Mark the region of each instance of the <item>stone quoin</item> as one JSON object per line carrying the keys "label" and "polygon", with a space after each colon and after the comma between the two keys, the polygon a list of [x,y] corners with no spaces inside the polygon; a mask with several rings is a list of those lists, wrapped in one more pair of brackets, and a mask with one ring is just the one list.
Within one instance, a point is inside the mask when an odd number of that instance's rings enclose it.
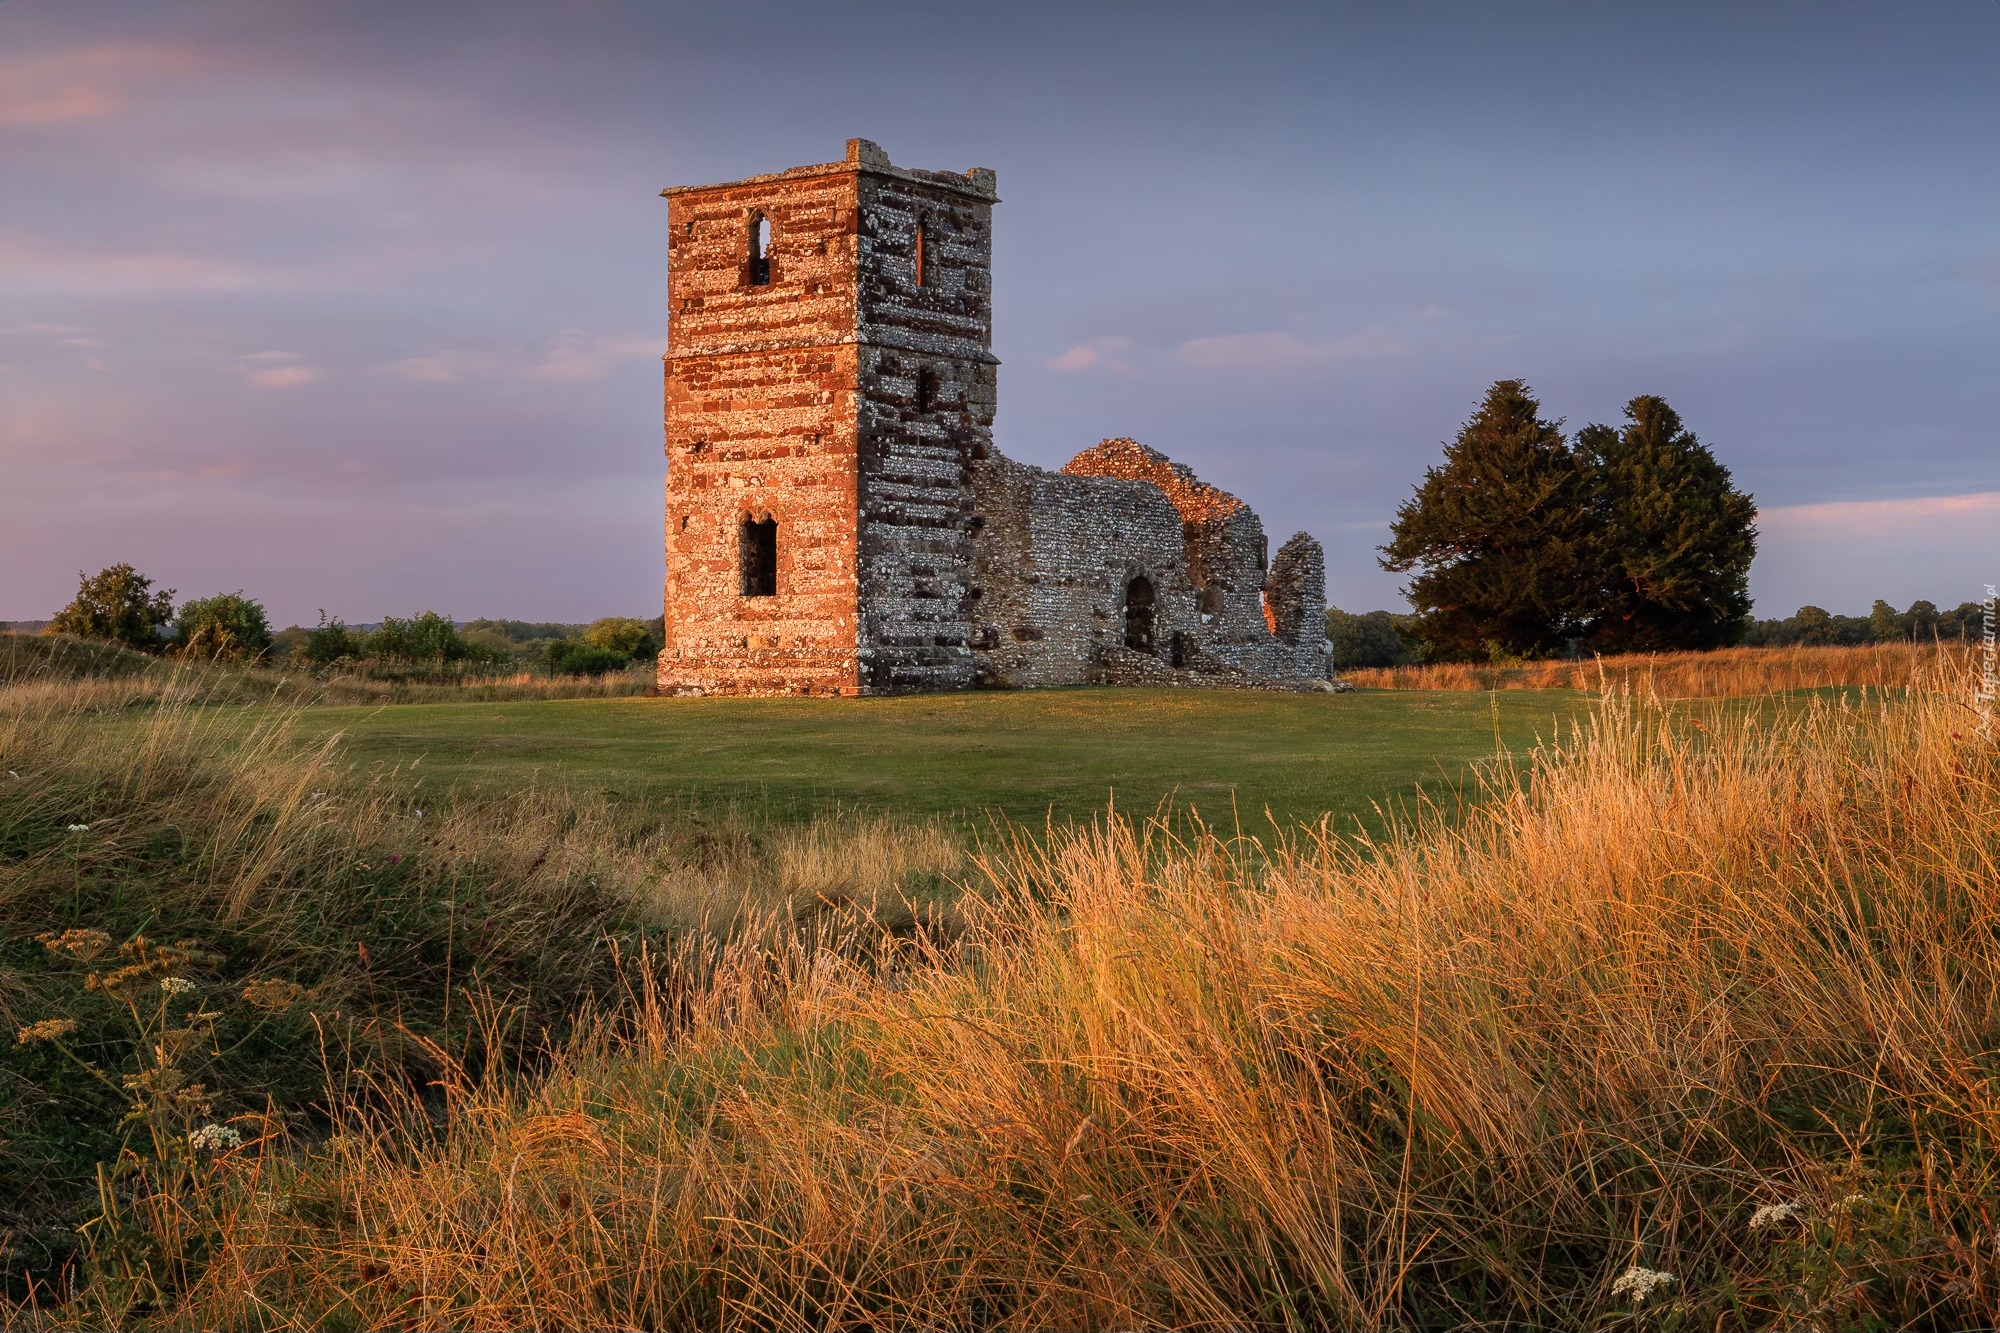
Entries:
{"label": "stone quoin", "polygon": [[670,321],[665,369],[666,505],[665,645],[659,660],[659,691],[674,695],[847,695],[1086,683],[1311,688],[1326,679],[1324,561],[1319,543],[1299,532],[1270,557],[1260,520],[1245,504],[1132,439],[1105,440],[1054,472],[1004,458],[992,446],[998,363],[991,349],[991,231],[997,179],[989,169],[957,173],[897,168],[875,143],[855,139],[842,161],[710,186],[668,188]]}

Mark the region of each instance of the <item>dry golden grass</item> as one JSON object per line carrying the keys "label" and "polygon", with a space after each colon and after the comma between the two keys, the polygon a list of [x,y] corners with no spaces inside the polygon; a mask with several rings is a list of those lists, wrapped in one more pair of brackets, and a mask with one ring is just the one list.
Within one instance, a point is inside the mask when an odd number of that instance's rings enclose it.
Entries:
{"label": "dry golden grass", "polygon": [[1962,647],[1901,643],[1849,647],[1735,648],[1706,652],[1625,655],[1570,661],[1546,661],[1504,666],[1459,663],[1353,670],[1343,676],[1359,688],[1404,690],[1621,689],[1668,698],[1747,696],[1789,690],[1842,686],[1896,688],[1909,684],[1913,676],[1942,661],[1963,662],[1967,655]]}
{"label": "dry golden grass", "polygon": [[[1899,700],[1857,707],[1823,699],[1756,716],[1609,699],[1587,728],[1490,779],[1489,801],[1462,819],[1416,816],[1375,847],[1320,832],[1258,844],[1194,828],[1114,822],[996,848],[981,864],[992,896],[969,900],[966,935],[949,947],[853,924],[847,936],[707,943],[629,966],[632,993],[534,1078],[446,1059],[436,1101],[343,1111],[338,1136],[316,1145],[266,1138],[219,1158],[179,1208],[192,1259],[161,1264],[157,1306],[137,1311],[109,1283],[44,1316],[51,1324],[294,1328],[1456,1326],[1986,1326],[2000,1318],[2000,758],[1973,708],[1969,680],[1939,669]],[[1674,1275],[1641,1307],[1618,1284],[1633,1267]]]}

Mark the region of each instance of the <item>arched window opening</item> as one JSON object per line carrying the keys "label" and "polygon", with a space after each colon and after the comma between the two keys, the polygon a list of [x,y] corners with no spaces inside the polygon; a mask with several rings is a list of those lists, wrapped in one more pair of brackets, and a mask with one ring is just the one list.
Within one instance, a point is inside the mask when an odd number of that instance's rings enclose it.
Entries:
{"label": "arched window opening", "polygon": [[777,567],[777,526],[774,519],[767,518],[760,521],[746,514],[741,526],[739,540],[739,563],[741,582],[741,595],[747,597],[766,597],[776,595]]}
{"label": "arched window opening", "polygon": [[915,284],[919,289],[927,285],[926,238],[931,225],[928,215],[924,215],[919,218],[915,233],[913,263]]}
{"label": "arched window opening", "polygon": [[932,411],[936,398],[938,382],[937,373],[931,368],[927,366],[919,368],[917,379],[917,410],[921,413],[928,413]]}
{"label": "arched window opening", "polygon": [[1126,620],[1125,645],[1128,649],[1148,653],[1154,652],[1155,603],[1155,590],[1151,581],[1144,574],[1135,576],[1127,583],[1125,591],[1125,606]]}
{"label": "arched window opening", "polygon": [[770,252],[771,230],[768,219],[762,213],[752,213],[749,226],[749,269],[751,285],[768,285],[770,281]]}

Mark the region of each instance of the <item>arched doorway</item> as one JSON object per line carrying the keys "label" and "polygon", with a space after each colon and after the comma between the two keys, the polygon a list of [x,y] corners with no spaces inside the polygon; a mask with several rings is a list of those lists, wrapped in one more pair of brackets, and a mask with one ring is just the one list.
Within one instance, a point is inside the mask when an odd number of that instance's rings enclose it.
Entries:
{"label": "arched doorway", "polygon": [[1155,590],[1151,581],[1143,573],[1130,578],[1125,590],[1125,647],[1150,654],[1154,652],[1155,610]]}

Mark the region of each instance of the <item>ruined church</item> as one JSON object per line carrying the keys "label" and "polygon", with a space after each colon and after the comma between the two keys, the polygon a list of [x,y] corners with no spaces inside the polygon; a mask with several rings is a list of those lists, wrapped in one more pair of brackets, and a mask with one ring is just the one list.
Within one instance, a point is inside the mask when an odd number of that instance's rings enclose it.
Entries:
{"label": "ruined church", "polygon": [[657,678],[664,695],[839,695],[1104,683],[1313,688],[1327,677],[1323,551],[1303,532],[1272,553],[1254,511],[1133,439],[1107,439],[1053,472],[1004,458],[992,446],[998,363],[991,351],[991,240],[996,174],[898,168],[875,143],[849,140],[845,160],[717,185],[668,188],[670,325],[665,369],[666,499],[665,643]]}

